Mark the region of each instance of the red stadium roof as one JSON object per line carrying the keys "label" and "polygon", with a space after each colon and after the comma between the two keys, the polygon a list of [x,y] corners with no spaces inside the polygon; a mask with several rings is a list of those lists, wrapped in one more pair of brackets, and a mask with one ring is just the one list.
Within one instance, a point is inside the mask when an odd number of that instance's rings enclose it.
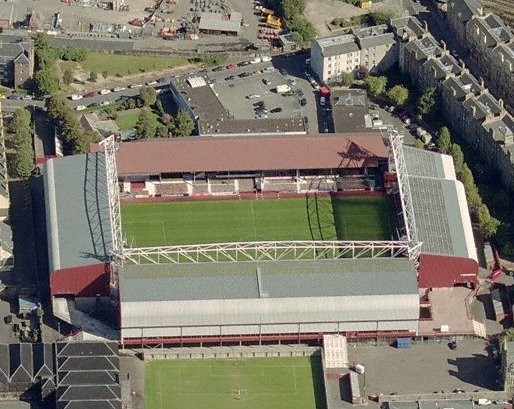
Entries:
{"label": "red stadium roof", "polygon": [[[353,134],[333,134],[277,136],[273,135],[254,137],[191,137],[175,139],[156,139],[122,143],[117,153],[118,172],[120,175],[196,172],[250,171],[300,169],[328,169],[374,167],[378,166],[378,160],[388,158],[388,150],[380,133],[357,133]],[[98,145],[92,145],[91,151],[98,151]]]}
{"label": "red stadium roof", "polygon": [[419,288],[441,288],[452,287],[458,284],[476,284],[479,266],[476,260],[461,257],[445,256],[430,254],[421,254],[419,260],[419,271],[418,284]]}

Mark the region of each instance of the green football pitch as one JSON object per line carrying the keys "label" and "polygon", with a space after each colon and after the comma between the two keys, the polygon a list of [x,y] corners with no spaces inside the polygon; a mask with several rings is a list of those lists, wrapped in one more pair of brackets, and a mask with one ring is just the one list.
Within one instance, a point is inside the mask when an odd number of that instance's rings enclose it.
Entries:
{"label": "green football pitch", "polygon": [[295,240],[379,240],[391,238],[391,221],[389,205],[389,199],[385,197],[345,196],[332,198],[326,197],[317,198],[289,199],[242,200],[172,202],[158,203],[128,203],[121,206],[123,233],[131,247],[228,242]]}
{"label": "green football pitch", "polygon": [[321,363],[319,358],[251,358],[242,360],[160,360],[147,363],[145,370],[145,409],[294,409],[325,409],[325,400],[322,377]]}

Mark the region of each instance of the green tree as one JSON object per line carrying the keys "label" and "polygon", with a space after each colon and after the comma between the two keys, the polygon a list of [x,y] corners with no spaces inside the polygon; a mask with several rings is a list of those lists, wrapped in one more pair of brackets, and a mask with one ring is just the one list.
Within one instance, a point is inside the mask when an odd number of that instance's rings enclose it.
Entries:
{"label": "green tree", "polygon": [[401,85],[394,85],[388,92],[388,96],[393,100],[396,105],[400,106],[404,106],[408,100],[409,96],[409,92],[407,88]]}
{"label": "green tree", "polygon": [[109,74],[107,70],[105,70],[102,72],[102,76],[105,80],[107,78]]}
{"label": "green tree", "polygon": [[376,12],[372,12],[368,14],[367,18],[367,22],[369,26],[388,24],[390,20],[393,16],[393,12],[387,10],[386,11]]}
{"label": "green tree", "polygon": [[452,144],[451,140],[451,136],[450,132],[448,128],[444,126],[439,130],[438,134],[438,138],[437,140],[439,148],[442,153],[449,153],[450,148]]}
{"label": "green tree", "polygon": [[89,81],[92,82],[96,82],[98,78],[98,76],[97,72],[93,71],[91,71],[89,77]]}
{"label": "green tree", "polygon": [[470,169],[466,163],[464,163],[460,173],[460,177],[459,177],[465,188],[468,204],[471,210],[474,212],[478,211],[479,208],[482,203],[482,200],[479,193],[478,188],[476,184],[472,173]]}
{"label": "green tree", "polygon": [[159,123],[158,123],[155,130],[155,136],[158,138],[164,138],[168,137],[168,128],[166,125]]}
{"label": "green tree", "polygon": [[500,221],[495,218],[491,216],[488,208],[483,202],[477,212],[477,218],[478,226],[481,232],[485,239],[489,239],[495,234],[497,230],[500,225]]}
{"label": "green tree", "polygon": [[61,94],[56,94],[46,99],[45,104],[46,109],[51,118],[57,121],[61,121],[64,116],[64,114],[69,108],[65,99]]}
{"label": "green tree", "polygon": [[342,72],[340,76],[340,80],[342,85],[347,87],[353,84],[354,77],[353,73],[349,72]]}
{"label": "green tree", "polygon": [[73,81],[74,77],[73,71],[70,69],[66,69],[63,73],[63,81],[66,85],[70,85]]}
{"label": "green tree", "polygon": [[144,107],[152,106],[152,105],[156,103],[157,95],[155,89],[152,87],[144,87],[142,88],[141,88],[139,97],[142,102]]}
{"label": "green tree", "polygon": [[39,93],[44,94],[51,94],[57,92],[60,88],[59,80],[52,69],[44,67],[39,69],[35,76],[35,84],[37,89]]}
{"label": "green tree", "polygon": [[462,170],[464,165],[464,155],[461,148],[458,144],[454,143],[450,145],[449,153],[453,158],[455,169],[459,174]]}
{"label": "green tree", "polygon": [[419,114],[423,116],[431,114],[434,109],[436,105],[437,99],[437,94],[435,88],[429,88],[419,97],[417,109]]}
{"label": "green tree", "polygon": [[195,124],[189,115],[184,111],[180,110],[178,113],[176,118],[174,122],[173,133],[174,136],[179,137],[187,136],[191,135],[195,128]]}
{"label": "green tree", "polygon": [[423,141],[419,140],[421,139],[416,139],[414,143],[414,146],[419,149],[424,149],[424,145]]}
{"label": "green tree", "polygon": [[18,176],[24,179],[29,177],[34,167],[34,155],[32,142],[31,125],[31,114],[27,109],[23,108],[17,110],[14,115],[11,124],[11,131],[15,134],[14,143],[16,151],[14,163],[15,171]]}
{"label": "green tree", "polygon": [[136,139],[152,138],[155,134],[155,124],[153,120],[152,116],[149,110],[143,107],[140,112],[135,126],[136,134]]}
{"label": "green tree", "polygon": [[387,84],[387,77],[383,76],[368,76],[365,80],[365,82],[369,92],[373,95],[379,95],[385,93]]}
{"label": "green tree", "polygon": [[155,108],[160,116],[162,117],[162,116],[165,112],[163,107],[162,102],[161,100],[157,100],[155,104]]}
{"label": "green tree", "polygon": [[298,17],[293,19],[290,23],[290,28],[293,36],[293,40],[305,46],[310,45],[311,41],[316,37],[317,33],[315,27],[309,21],[302,17]]}

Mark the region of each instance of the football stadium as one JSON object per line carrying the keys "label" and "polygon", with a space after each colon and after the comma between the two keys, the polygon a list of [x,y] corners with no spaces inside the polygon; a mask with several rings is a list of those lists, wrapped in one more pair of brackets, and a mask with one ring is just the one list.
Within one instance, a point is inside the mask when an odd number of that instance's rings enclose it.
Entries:
{"label": "football stadium", "polygon": [[456,177],[451,156],[402,146],[402,136],[392,130],[387,134],[371,133],[276,136],[205,137],[118,142],[111,138],[91,148],[91,153],[47,161],[44,174],[51,289],[54,315],[86,328],[85,311],[100,298],[111,302],[118,310],[118,324],[114,330],[95,325],[96,332],[120,338],[122,345],[190,345],[243,343],[321,341],[324,334],[341,333],[350,338],[437,336],[437,330],[420,331],[420,309],[430,309],[430,291],[461,286],[472,291],[477,280],[478,262],[464,189]]}

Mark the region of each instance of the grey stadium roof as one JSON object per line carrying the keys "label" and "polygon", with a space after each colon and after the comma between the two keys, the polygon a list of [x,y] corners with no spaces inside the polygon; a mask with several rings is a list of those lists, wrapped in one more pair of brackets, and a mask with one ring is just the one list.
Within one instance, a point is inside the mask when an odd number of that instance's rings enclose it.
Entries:
{"label": "grey stadium roof", "polygon": [[401,258],[385,259],[364,259],[354,260],[348,259],[308,261],[304,260],[228,263],[196,263],[149,265],[126,265],[120,273],[120,294],[123,302],[144,301],[230,299],[348,296],[391,294],[410,294],[417,291],[414,266],[410,260]]}
{"label": "grey stadium roof", "polygon": [[103,153],[76,155],[63,158],[49,160],[45,165],[44,179],[45,187],[45,199],[50,271],[52,272],[60,269],[84,266],[95,264],[105,261],[111,249],[111,235],[105,171],[105,158]]}
{"label": "grey stadium roof", "polygon": [[414,212],[414,216],[418,238],[423,243],[422,252],[442,255],[462,257],[477,260],[477,255],[464,188],[461,182],[457,181],[453,164],[453,160],[450,156],[409,147],[402,147],[406,164]]}

